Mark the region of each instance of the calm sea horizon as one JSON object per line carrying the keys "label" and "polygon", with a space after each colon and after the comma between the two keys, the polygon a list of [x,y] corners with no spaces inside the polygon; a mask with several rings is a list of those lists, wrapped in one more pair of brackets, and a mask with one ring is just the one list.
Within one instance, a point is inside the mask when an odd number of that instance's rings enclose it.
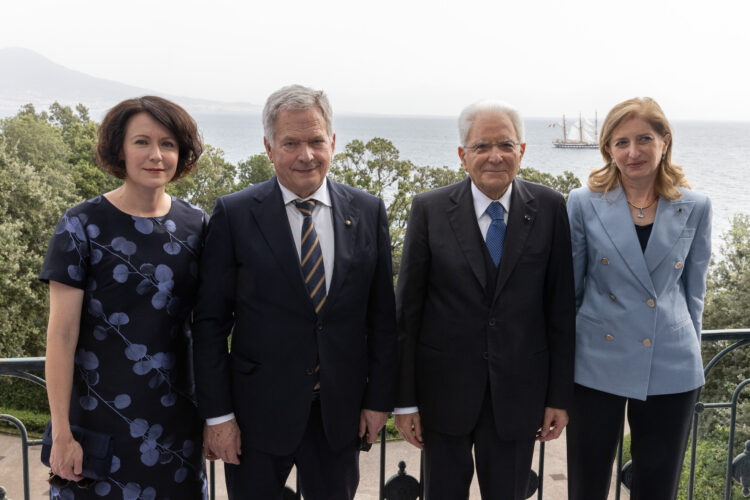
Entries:
{"label": "calm sea horizon", "polygon": [[[730,227],[731,218],[738,212],[750,214],[750,191],[742,180],[750,158],[750,122],[674,121],[673,125],[673,161],[682,166],[692,188],[711,197],[713,210],[713,253],[718,256],[724,234]],[[400,158],[420,165],[460,167],[457,153],[458,139],[456,117],[367,116],[342,114],[335,117],[336,151],[341,152],[350,141],[359,139],[365,142],[375,137],[388,138],[400,152]],[[558,175],[567,170],[573,172],[584,184],[590,171],[604,164],[600,154],[596,149],[579,150],[554,148],[552,141],[562,136],[561,129],[553,126],[560,118],[528,118],[524,120],[527,146],[522,165]],[[214,114],[194,113],[206,142],[223,150],[227,159],[236,162],[264,151],[261,118],[259,114]]]}
{"label": "calm sea horizon", "polygon": [[[713,253],[718,256],[724,234],[730,227],[731,219],[735,213],[750,214],[750,194],[743,176],[748,170],[750,155],[750,122],[674,121],[672,125],[674,134],[673,161],[682,166],[692,189],[710,196],[713,208]],[[354,138],[366,142],[376,136],[390,140],[399,151],[400,158],[420,165],[460,167],[457,153],[458,139],[456,117],[362,115],[350,114],[337,114],[334,119],[334,129],[336,133],[336,151],[341,152]],[[527,146],[522,165],[556,175],[570,170],[584,183],[590,171],[604,164],[599,151],[595,149],[580,150],[554,148],[552,142],[562,136],[561,128],[552,126],[561,118],[535,118],[525,118]],[[193,112],[205,142],[223,151],[226,159],[234,163],[264,151],[261,117],[259,113]],[[105,110],[91,110],[92,119],[101,120]],[[17,110],[1,109],[0,117],[13,115]]]}

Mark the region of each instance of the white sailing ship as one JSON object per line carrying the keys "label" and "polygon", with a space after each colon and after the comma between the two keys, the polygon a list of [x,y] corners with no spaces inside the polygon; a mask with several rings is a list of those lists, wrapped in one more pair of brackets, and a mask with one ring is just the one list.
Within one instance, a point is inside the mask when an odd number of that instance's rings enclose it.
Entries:
{"label": "white sailing ship", "polygon": [[558,148],[579,149],[599,149],[598,138],[598,126],[596,114],[595,115],[593,124],[588,120],[582,118],[579,113],[579,121],[566,122],[565,114],[563,115],[562,122],[558,124],[563,129],[563,138],[554,140],[553,145]]}

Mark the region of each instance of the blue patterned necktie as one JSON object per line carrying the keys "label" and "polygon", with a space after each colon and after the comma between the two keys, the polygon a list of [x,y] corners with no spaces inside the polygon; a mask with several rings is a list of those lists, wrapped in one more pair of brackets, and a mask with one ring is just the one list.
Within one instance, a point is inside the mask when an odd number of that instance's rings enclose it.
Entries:
{"label": "blue patterned necktie", "polygon": [[503,216],[504,211],[503,207],[500,203],[495,201],[490,204],[485,212],[490,216],[492,220],[486,235],[486,244],[490,255],[495,266],[498,267],[501,259],[506,230],[506,225]]}
{"label": "blue patterned necktie", "polygon": [[294,200],[295,207],[303,214],[303,221],[301,233],[301,252],[300,261],[306,287],[317,314],[327,299],[325,273],[322,252],[316,231],[313,224],[312,215],[316,200],[308,200],[304,201]]}

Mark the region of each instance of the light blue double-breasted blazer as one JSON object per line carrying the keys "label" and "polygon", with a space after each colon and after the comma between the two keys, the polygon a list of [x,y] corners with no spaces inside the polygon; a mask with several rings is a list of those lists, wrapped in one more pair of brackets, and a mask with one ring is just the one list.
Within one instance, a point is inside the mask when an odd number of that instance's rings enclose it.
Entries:
{"label": "light blue double-breasted blazer", "polygon": [[624,192],[620,187],[604,195],[583,187],[570,192],[568,206],[574,262],[576,306],[576,341],[575,382],[581,385],[621,396],[643,400],[649,395],[679,393],[695,389],[704,383],[700,339],[706,282],[711,250],[711,203],[706,196],[684,189],[680,198],[672,201],[660,197],[651,234],[645,252],[641,248]]}

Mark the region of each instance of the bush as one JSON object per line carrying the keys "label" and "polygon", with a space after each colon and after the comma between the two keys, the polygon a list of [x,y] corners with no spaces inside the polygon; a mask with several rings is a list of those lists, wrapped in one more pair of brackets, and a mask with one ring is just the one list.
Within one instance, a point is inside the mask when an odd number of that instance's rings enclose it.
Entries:
{"label": "bush", "polygon": [[[0,414],[4,414],[12,416],[21,421],[25,427],[31,438],[40,438],[44,432],[46,424],[50,419],[50,414],[46,412],[31,411],[9,407],[0,406]],[[0,420],[0,432],[17,435],[20,435],[20,432],[15,425],[7,421]]]}
{"label": "bush", "polygon": [[[715,433],[711,436],[699,437],[696,450],[696,461],[694,480],[694,498],[723,498],[724,492],[724,483],[726,470],[728,429],[723,427],[723,433]],[[678,500],[687,500],[690,474],[691,444],[692,438],[688,443],[681,473]],[[631,435],[624,435],[623,465],[632,459],[630,451]],[[741,498],[741,485],[735,484],[732,489],[733,498]],[[737,454],[743,450],[735,448]]]}

